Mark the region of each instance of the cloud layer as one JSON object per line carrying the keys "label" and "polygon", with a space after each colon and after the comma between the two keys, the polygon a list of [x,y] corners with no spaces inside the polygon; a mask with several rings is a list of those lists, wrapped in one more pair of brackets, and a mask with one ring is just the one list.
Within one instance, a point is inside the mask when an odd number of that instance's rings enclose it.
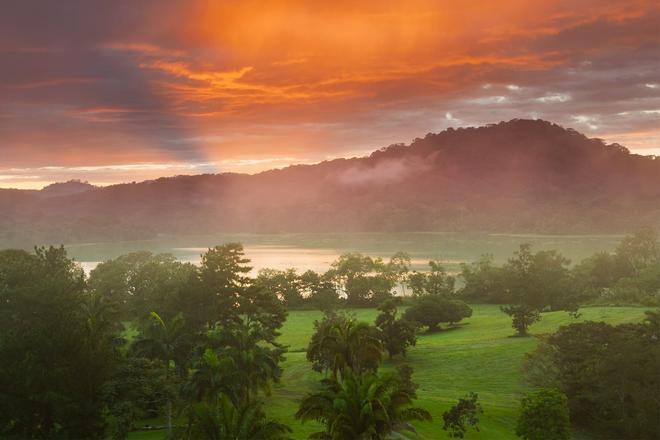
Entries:
{"label": "cloud layer", "polygon": [[654,1],[585,0],[538,2],[515,0],[504,2],[477,1],[443,2],[416,0],[405,2],[373,1],[358,2],[258,1],[225,2],[154,0],[75,0],[64,2],[24,0],[3,6],[0,27],[0,186],[35,186],[69,176],[104,183],[194,172],[249,171],[364,152],[450,126],[483,124],[518,117],[547,119],[640,151],[659,152],[660,135],[660,9]]}

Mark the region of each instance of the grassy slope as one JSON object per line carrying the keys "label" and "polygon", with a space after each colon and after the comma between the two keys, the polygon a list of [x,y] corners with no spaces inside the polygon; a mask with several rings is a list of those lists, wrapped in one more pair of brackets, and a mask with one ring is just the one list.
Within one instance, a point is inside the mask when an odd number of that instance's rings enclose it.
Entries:
{"label": "grassy slope", "polygon": [[[429,410],[435,418],[434,422],[419,424],[418,429],[422,438],[435,439],[448,438],[441,428],[442,413],[460,397],[470,391],[477,392],[484,408],[480,433],[470,432],[466,438],[497,439],[515,439],[514,430],[518,401],[528,388],[522,379],[521,366],[524,354],[534,349],[536,342],[535,338],[514,338],[509,318],[501,312],[497,306],[481,305],[474,307],[474,316],[457,328],[429,335],[422,335],[409,353],[408,360],[414,369],[414,379],[420,386],[418,404]],[[267,404],[270,415],[292,426],[295,438],[304,438],[318,427],[310,423],[302,425],[292,417],[302,396],[314,386],[320,376],[312,371],[303,351],[311,334],[313,320],[322,316],[317,311],[292,312],[283,329],[281,341],[290,346],[281,383],[275,386]],[[582,309],[582,320],[602,320],[614,324],[639,321],[643,316],[644,308],[609,308],[595,307]],[[563,324],[574,322],[565,312],[544,313],[542,320],[530,329],[535,334],[551,332]],[[378,313],[374,310],[356,310],[355,314],[360,320],[373,321]],[[396,362],[386,362],[385,368],[391,368]]]}
{"label": "grassy slope", "polygon": [[[521,366],[524,354],[534,349],[536,342],[534,337],[522,338],[511,337],[513,330],[510,326],[510,319],[494,305],[473,306],[475,314],[459,327],[429,335],[420,336],[417,345],[410,350],[408,360],[414,368],[414,379],[420,386],[418,404],[431,412],[435,420],[431,423],[418,424],[420,437],[427,439],[442,439],[449,438],[441,428],[442,413],[460,397],[470,391],[477,392],[484,409],[480,424],[481,432],[469,431],[467,439],[513,439],[519,398],[530,388],[522,381]],[[291,312],[282,332],[281,341],[290,347],[283,365],[284,371],[281,383],[274,385],[271,396],[267,398],[267,409],[270,416],[291,426],[294,438],[301,439],[320,428],[313,423],[300,424],[293,417],[301,398],[315,386],[321,376],[312,370],[303,353],[313,329],[313,321],[321,317],[321,313],[313,311]],[[640,321],[645,309],[629,307],[595,307],[582,309],[582,320],[600,320],[615,324]],[[533,334],[553,332],[561,325],[576,322],[562,311],[544,314],[542,320],[530,329]],[[377,313],[373,308],[352,311],[358,319],[373,322]],[[162,438],[162,433],[153,432],[132,434],[130,439]],[[402,360],[386,361],[384,368],[391,368]]]}

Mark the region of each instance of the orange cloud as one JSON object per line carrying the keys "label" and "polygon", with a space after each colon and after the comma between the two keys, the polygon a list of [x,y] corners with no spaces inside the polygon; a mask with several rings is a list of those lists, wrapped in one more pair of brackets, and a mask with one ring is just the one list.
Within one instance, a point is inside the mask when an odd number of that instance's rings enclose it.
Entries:
{"label": "orange cloud", "polygon": [[41,9],[29,8],[18,3],[6,7],[0,19],[0,94],[0,141],[4,162],[27,169],[49,164],[66,166],[144,163],[217,163],[219,167],[240,170],[239,161],[250,161],[251,169],[270,166],[260,159],[279,157],[307,161],[373,149],[457,124],[480,124],[518,117],[540,117],[590,130],[590,134],[628,140],[639,148],[657,148],[657,116],[642,111],[660,108],[660,89],[646,86],[660,83],[657,26],[660,10],[656,2],[641,0],[560,0],[536,2],[526,0],[400,1],[380,0],[323,2],[296,0],[210,2],[203,0],[144,0],[138,9],[130,0],[119,8],[94,0],[56,5],[44,0]]}

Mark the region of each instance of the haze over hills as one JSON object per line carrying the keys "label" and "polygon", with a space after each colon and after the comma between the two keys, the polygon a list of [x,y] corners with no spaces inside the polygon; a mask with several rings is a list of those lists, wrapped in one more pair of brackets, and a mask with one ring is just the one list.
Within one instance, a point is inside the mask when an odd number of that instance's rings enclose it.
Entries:
{"label": "haze over hills", "polygon": [[252,175],[230,174],[183,176],[100,188],[79,182],[51,186],[41,191],[0,190],[0,241],[3,245],[28,246],[33,244],[151,238],[159,234],[179,234],[229,232],[453,231],[568,233],[624,232],[645,225],[657,226],[660,221],[660,159],[632,154],[623,146],[601,141],[545,121],[518,119],[482,127],[450,129],[414,140],[410,145],[395,144],[374,152],[368,157],[332,160],[313,165],[299,165]]}
{"label": "haze over hills", "polygon": [[91,190],[96,189],[97,187],[88,183],[77,180],[72,180],[65,182],[60,182],[51,184],[45,187],[40,191],[40,195],[48,197],[57,197],[78,194]]}

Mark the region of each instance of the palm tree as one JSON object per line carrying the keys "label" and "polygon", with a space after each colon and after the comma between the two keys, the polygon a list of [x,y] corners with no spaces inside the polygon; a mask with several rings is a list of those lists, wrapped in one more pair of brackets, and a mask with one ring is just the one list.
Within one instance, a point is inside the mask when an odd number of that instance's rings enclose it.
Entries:
{"label": "palm tree", "polygon": [[330,378],[322,381],[323,391],[305,396],[296,415],[301,421],[315,420],[324,424],[326,428],[324,432],[316,432],[311,438],[326,440],[379,440],[387,438],[392,434],[405,430],[414,432],[414,428],[409,422],[415,420],[431,420],[431,416],[426,410],[411,406],[415,395],[414,386],[409,379],[410,372],[401,372],[398,376],[394,374],[378,375],[372,372],[355,374],[350,370],[346,370],[340,379]]}
{"label": "palm tree", "polygon": [[217,362],[222,363],[222,367],[218,365],[225,377],[224,381],[225,385],[223,392],[229,395],[235,404],[241,404],[248,401],[260,391],[269,392],[271,382],[278,382],[282,372],[279,363],[282,359],[284,349],[275,343],[268,345],[264,344],[264,332],[261,326],[256,323],[242,323],[221,327],[209,335],[208,343],[217,353]]}
{"label": "palm tree", "polygon": [[92,293],[86,296],[82,305],[86,323],[86,327],[91,341],[97,341],[109,337],[113,339],[117,339],[117,335],[121,333],[122,327],[121,321],[118,317],[117,308],[101,295]]}
{"label": "palm tree", "polygon": [[[135,354],[149,358],[161,360],[165,365],[166,380],[169,384],[170,376],[171,363],[180,371],[184,369],[184,364],[190,349],[190,339],[185,330],[183,316],[180,314],[174,317],[168,324],[155,312],[151,312],[151,325],[147,327],[143,338],[135,342],[132,348]],[[168,437],[171,437],[172,431],[172,399],[168,396],[167,405],[167,421]]]}
{"label": "palm tree", "polygon": [[228,357],[219,357],[214,350],[207,348],[201,357],[197,365],[184,389],[189,392],[189,396],[196,401],[206,401],[212,404],[216,404],[221,394],[232,394],[233,386],[235,382],[231,374],[236,370],[235,365],[232,359]]}
{"label": "palm tree", "polygon": [[377,369],[382,359],[383,347],[376,328],[364,322],[358,322],[354,319],[350,319],[340,315],[328,315],[325,319],[316,325],[317,330],[311,340],[307,350],[307,359],[315,363],[315,370],[331,370],[333,379],[337,377],[337,372],[342,374],[345,370],[349,369],[358,374],[365,371]]}
{"label": "palm tree", "polygon": [[191,423],[187,431],[183,436],[184,439],[233,440],[257,439],[262,440],[287,440],[287,434],[292,431],[288,426],[274,421],[267,420],[259,402],[253,401],[237,406],[226,396],[221,394],[216,405],[205,403],[194,405],[191,410]]}

